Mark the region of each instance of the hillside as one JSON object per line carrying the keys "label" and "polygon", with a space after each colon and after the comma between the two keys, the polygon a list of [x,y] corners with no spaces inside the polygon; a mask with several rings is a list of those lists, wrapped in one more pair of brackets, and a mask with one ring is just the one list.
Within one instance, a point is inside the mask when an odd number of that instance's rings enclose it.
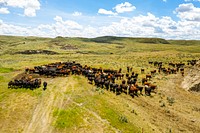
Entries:
{"label": "hillside", "polygon": [[102,36],[104,37],[90,38],[92,39],[87,38],[86,40],[86,38],[82,38],[83,41],[89,42],[104,43],[113,43],[118,41],[129,40],[134,42],[143,43],[156,44],[160,44],[158,43],[163,44],[169,44],[169,42],[167,40],[159,38],[139,38],[123,37],[107,36]]}
{"label": "hillside", "polygon": [[[42,133],[71,132],[79,133],[83,132],[100,133],[107,132],[140,133],[165,133],[167,132],[200,133],[200,94],[188,91],[181,86],[183,82],[191,83],[195,78],[191,74],[195,73],[198,74],[198,64],[194,66],[188,65],[188,61],[200,59],[200,41],[191,41],[185,45],[182,40],[167,40],[156,38],[129,38],[117,37],[77,38],[60,37],[52,38],[26,37],[0,36],[0,133],[22,132],[27,133]],[[30,70],[37,66],[43,68],[47,65],[53,63],[58,63],[73,62],[80,63],[82,67],[87,66],[99,69],[119,70],[121,68],[123,74],[134,72],[138,74],[137,84],[142,87],[142,78],[156,70],[152,77],[148,82],[157,85],[157,89],[149,96],[145,94],[144,90],[133,97],[124,93],[117,95],[111,91],[104,88],[100,88],[90,83],[85,76],[80,74],[74,75],[48,76],[30,73],[26,73],[25,69],[29,68]],[[47,81],[47,90],[44,91],[42,86],[36,89],[14,88],[8,88],[8,82],[12,80],[20,78],[24,76],[34,78],[40,78],[42,82]],[[162,67],[172,71],[174,65],[184,63],[184,75],[178,70],[176,74],[166,73],[163,69],[159,74],[158,63],[162,62]],[[132,67],[132,72],[127,72],[127,66]],[[115,83],[119,84],[123,81],[117,78]],[[190,76],[189,80],[183,81]],[[124,75],[123,79],[128,80]],[[144,68],[144,72],[140,71]]]}

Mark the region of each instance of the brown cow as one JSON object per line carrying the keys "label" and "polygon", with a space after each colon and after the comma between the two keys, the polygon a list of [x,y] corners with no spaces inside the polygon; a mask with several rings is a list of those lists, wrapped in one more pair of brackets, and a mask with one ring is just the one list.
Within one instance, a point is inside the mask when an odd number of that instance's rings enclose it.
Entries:
{"label": "brown cow", "polygon": [[141,74],[143,74],[145,70],[142,68],[141,70]]}
{"label": "brown cow", "polygon": [[156,70],[152,70],[151,73],[152,75],[156,73]]}
{"label": "brown cow", "polygon": [[135,94],[137,96],[138,96],[137,93],[139,89],[134,85],[132,84],[130,87],[129,93],[133,98]]}
{"label": "brown cow", "polygon": [[138,86],[136,83],[136,88],[139,90],[141,95],[142,95],[143,86],[142,88],[142,86]]}
{"label": "brown cow", "polygon": [[184,76],[184,71],[181,71],[181,75]]}
{"label": "brown cow", "polygon": [[148,82],[144,82],[144,85],[150,86],[148,85],[152,84]]}
{"label": "brown cow", "polygon": [[146,79],[151,79],[152,77],[152,75],[151,74],[147,74],[146,77]]}
{"label": "brown cow", "polygon": [[148,86],[152,89],[151,90],[155,92],[155,90],[157,87],[157,85],[151,84]]}
{"label": "brown cow", "polygon": [[143,86],[146,81],[147,83],[147,79],[146,78],[142,78],[142,84]]}

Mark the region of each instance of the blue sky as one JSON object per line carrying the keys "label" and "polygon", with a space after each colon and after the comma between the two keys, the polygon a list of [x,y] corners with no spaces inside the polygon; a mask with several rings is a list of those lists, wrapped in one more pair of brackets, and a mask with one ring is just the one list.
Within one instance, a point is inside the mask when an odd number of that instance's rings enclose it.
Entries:
{"label": "blue sky", "polygon": [[200,39],[200,0],[114,0],[111,1],[105,0],[58,0],[0,0],[0,34],[3,35],[36,36],[53,37],[59,36],[74,37],[94,37],[107,35],[118,36],[143,37],[158,37],[168,39]]}

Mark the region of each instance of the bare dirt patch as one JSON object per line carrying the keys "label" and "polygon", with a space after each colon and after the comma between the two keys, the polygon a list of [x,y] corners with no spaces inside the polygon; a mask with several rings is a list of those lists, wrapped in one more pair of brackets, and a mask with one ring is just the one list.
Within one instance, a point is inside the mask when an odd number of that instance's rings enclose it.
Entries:
{"label": "bare dirt patch", "polygon": [[195,66],[191,67],[188,71],[186,77],[184,77],[184,80],[181,85],[185,90],[192,91],[200,92],[200,62],[198,62]]}
{"label": "bare dirt patch", "polygon": [[68,44],[69,45],[62,46],[61,49],[66,50],[75,50],[79,49],[75,46]]}
{"label": "bare dirt patch", "polygon": [[31,78],[32,79],[37,78],[41,78],[41,76],[37,74],[27,74],[24,72],[23,72],[19,74],[14,77],[13,79],[21,79],[22,77],[27,78]]}

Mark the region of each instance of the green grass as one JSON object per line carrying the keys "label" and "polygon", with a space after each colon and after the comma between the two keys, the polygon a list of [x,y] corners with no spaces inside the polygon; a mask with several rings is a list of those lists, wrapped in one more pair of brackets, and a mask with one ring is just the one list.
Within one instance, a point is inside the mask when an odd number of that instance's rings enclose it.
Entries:
{"label": "green grass", "polygon": [[1,82],[4,81],[4,77],[2,76],[0,76],[0,80]]}
{"label": "green grass", "polygon": [[4,68],[0,67],[0,73],[8,73],[14,71],[14,69],[12,68]]}
{"label": "green grass", "polygon": [[169,40],[170,43],[178,45],[190,46],[191,45],[200,45],[200,41],[198,40]]}
{"label": "green grass", "polygon": [[57,118],[54,124],[55,127],[61,129],[67,128],[71,128],[80,126],[83,122],[83,118],[81,117],[83,117],[81,108],[80,108],[77,106],[74,106],[70,107],[66,109],[57,109],[53,112],[53,116],[56,117],[57,117]]}
{"label": "green grass", "polygon": [[[121,119],[121,116],[125,116],[126,115],[122,112],[125,111],[117,106],[121,106],[121,104],[117,103],[116,104],[112,104],[108,101],[109,99],[108,97],[104,96],[100,96],[98,97],[94,97],[93,102],[97,105],[88,105],[88,108],[90,108],[94,110],[96,112],[104,119],[108,120],[112,126],[119,130],[123,132],[139,132],[139,127],[138,127],[133,123],[128,120],[130,119],[128,118],[133,119],[129,117],[127,117],[127,122],[123,122]],[[103,98],[103,97],[106,97],[104,101]],[[90,106],[92,107],[89,107]]]}
{"label": "green grass", "polygon": [[[78,78],[75,75],[73,79],[77,82],[75,87],[76,89],[72,96],[74,101],[80,104],[83,104],[86,109],[93,111],[91,112],[96,112],[101,118],[107,120],[110,124],[113,127],[123,132],[138,132],[141,130],[132,122],[128,120],[133,118],[129,116],[126,117],[127,114],[124,114],[125,109],[120,107],[124,104],[122,103],[111,103],[110,100],[112,101],[116,96],[114,95],[110,95],[106,90],[105,93],[99,93],[95,91],[95,87],[91,87],[91,85],[87,84],[86,80],[82,77]],[[122,116],[127,119],[127,122],[124,122],[121,118]]]}

